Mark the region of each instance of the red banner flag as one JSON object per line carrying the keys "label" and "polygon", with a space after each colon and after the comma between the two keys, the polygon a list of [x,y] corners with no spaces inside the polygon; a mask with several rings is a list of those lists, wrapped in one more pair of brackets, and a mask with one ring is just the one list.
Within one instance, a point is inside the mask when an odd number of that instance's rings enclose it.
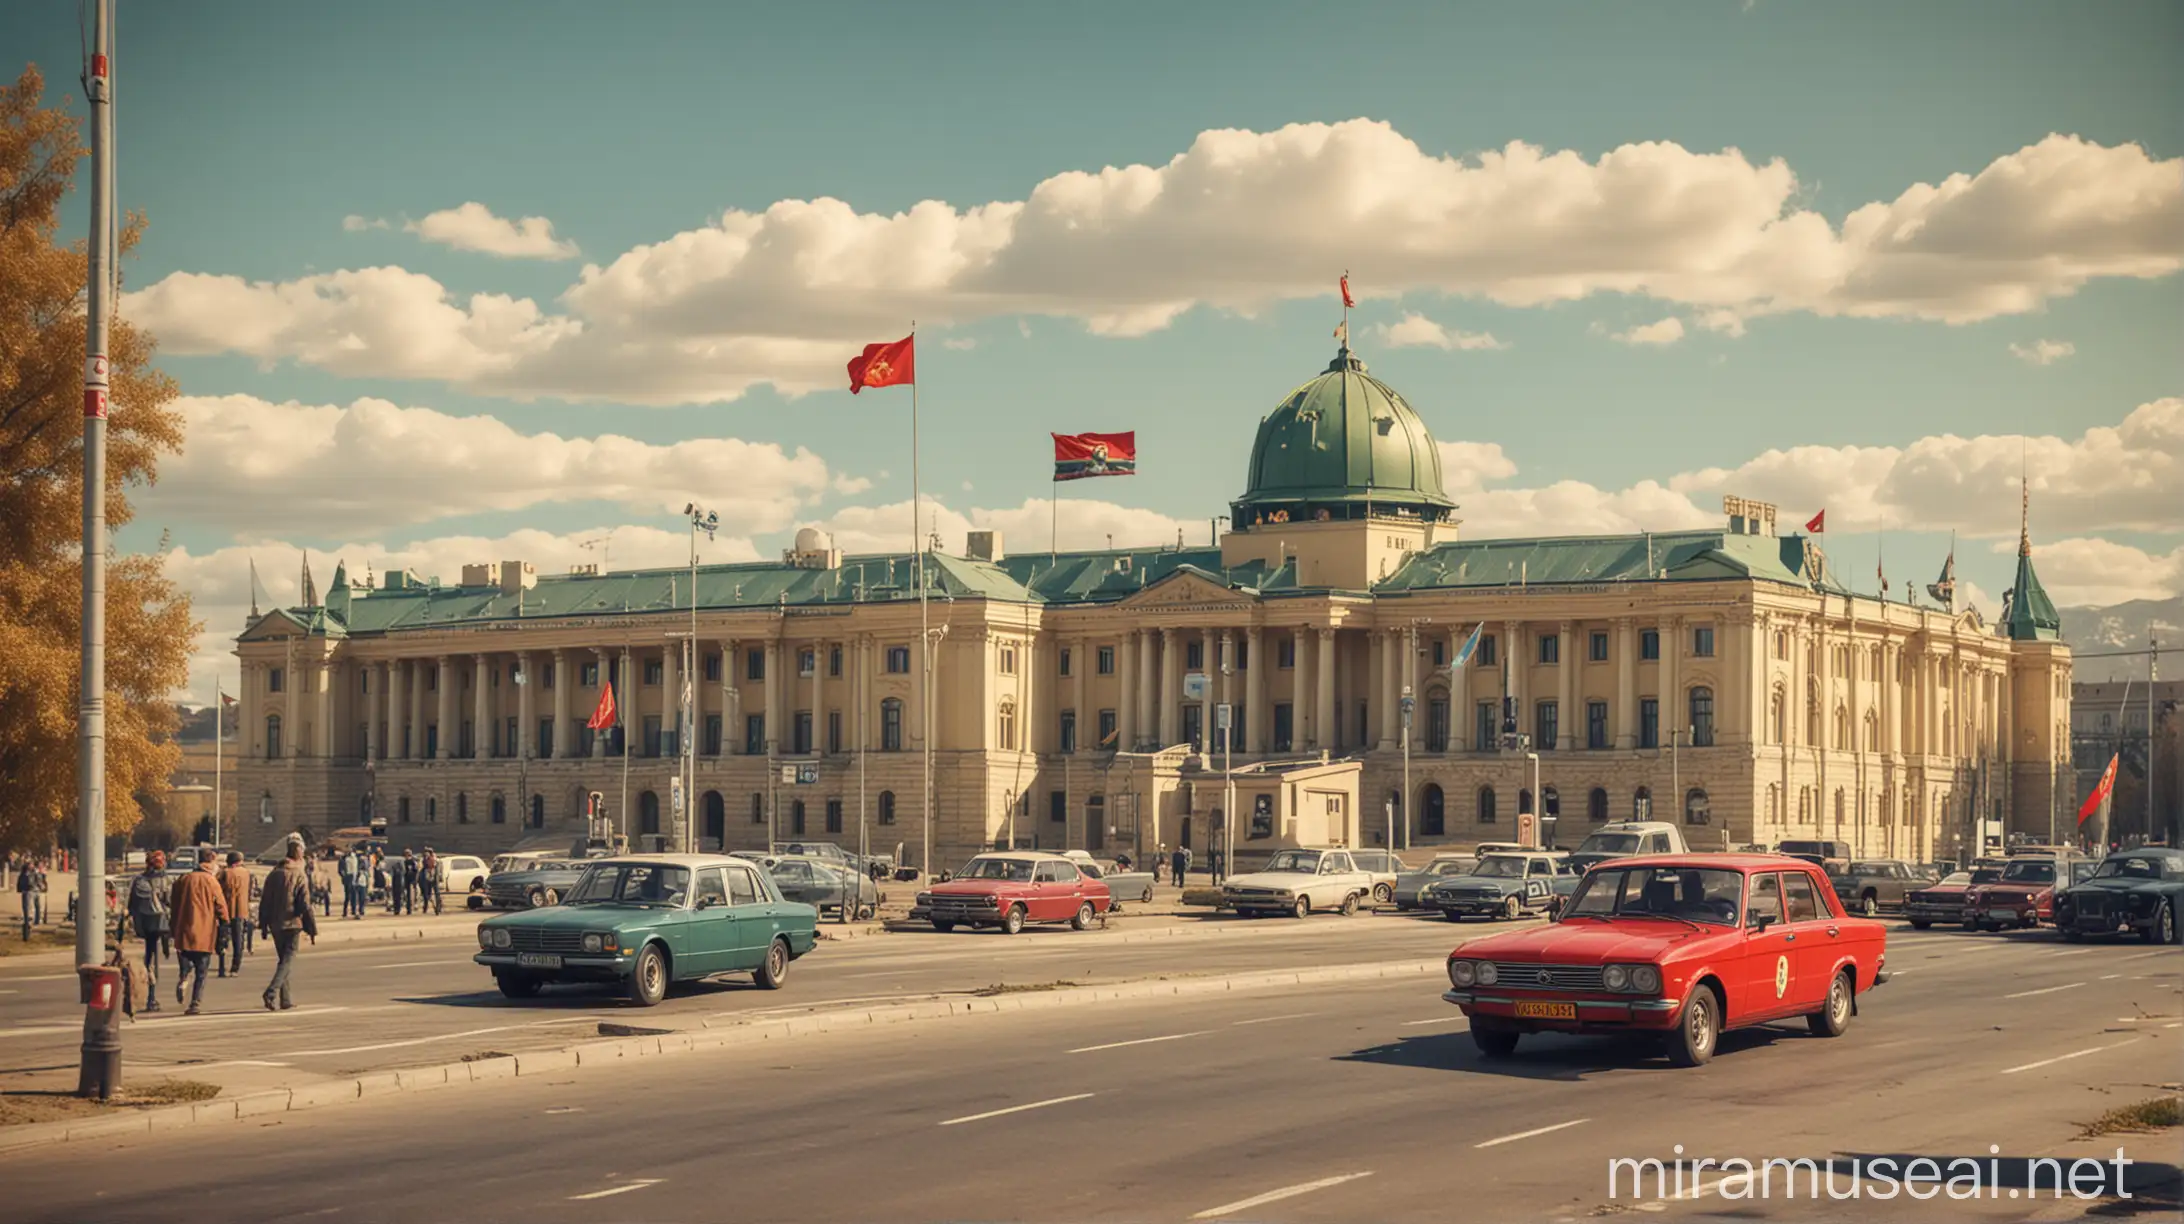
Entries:
{"label": "red banner flag", "polygon": [[1825,511],[1823,509],[1805,524],[1805,529],[1808,533],[1819,534],[1825,531],[1824,523]]}
{"label": "red banner flag", "polygon": [[1354,308],[1355,303],[1349,287],[1347,272],[1340,279],[1340,288],[1343,304],[1346,309]]}
{"label": "red banner flag", "polygon": [[882,387],[914,383],[914,334],[897,342],[868,344],[859,356],[847,363],[851,393],[855,394],[867,387]]}
{"label": "red banner flag", "polygon": [[617,709],[611,680],[602,684],[599,701],[587,724],[588,728],[596,731],[609,729],[616,724]]}
{"label": "red banner flag", "polygon": [[2076,823],[2081,826],[2094,814],[2102,809],[2110,799],[2118,765],[2118,755],[2112,755],[2111,759],[2098,782],[2079,810]]}
{"label": "red banner flag", "polygon": [[1056,482],[1096,477],[1136,475],[1134,431],[1117,433],[1085,433],[1074,435],[1053,434],[1055,469],[1053,478]]}

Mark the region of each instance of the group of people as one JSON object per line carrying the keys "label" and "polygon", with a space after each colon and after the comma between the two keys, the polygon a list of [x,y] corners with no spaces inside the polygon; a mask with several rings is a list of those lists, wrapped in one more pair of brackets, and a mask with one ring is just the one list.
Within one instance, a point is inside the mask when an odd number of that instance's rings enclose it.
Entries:
{"label": "group of people", "polygon": [[[1180,845],[1167,852],[1168,881],[1183,887],[1193,866],[1194,856],[1190,847]],[[1214,848],[1209,854],[1210,885],[1219,888],[1225,878],[1225,866],[1220,848]],[[1156,881],[1160,879],[1162,863],[1157,853],[1153,861],[1153,871]]]}
{"label": "group of people", "polygon": [[313,890],[301,837],[291,837],[282,863],[260,884],[238,854],[230,851],[221,867],[209,846],[198,846],[193,870],[169,874],[165,852],[152,850],[144,870],[131,880],[125,904],[124,918],[143,945],[146,1012],[161,1011],[159,969],[162,958],[171,955],[179,964],[174,988],[176,1004],[187,1004],[185,1015],[198,1015],[201,1009],[208,967],[217,966],[217,977],[240,976],[244,951],[250,940],[250,905],[256,898],[256,927],[272,939],[278,963],[261,999],[267,1010],[291,1009],[291,968],[300,936],[315,940],[317,929],[311,903]]}
{"label": "group of people", "polygon": [[421,857],[412,849],[405,848],[400,859],[390,859],[376,847],[367,854],[353,847],[339,857],[335,866],[343,888],[343,918],[362,919],[373,895],[384,894],[387,913],[443,913],[443,870],[434,849],[427,846]]}

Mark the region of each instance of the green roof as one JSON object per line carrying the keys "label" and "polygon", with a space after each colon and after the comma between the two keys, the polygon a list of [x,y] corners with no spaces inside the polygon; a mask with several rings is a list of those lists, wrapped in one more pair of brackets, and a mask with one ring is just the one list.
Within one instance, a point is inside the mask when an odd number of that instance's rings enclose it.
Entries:
{"label": "green roof", "polygon": [[[1805,536],[1778,538],[1708,531],[1628,535],[1487,540],[1451,542],[1412,556],[1401,569],[1375,587],[1376,593],[1413,592],[1453,588],[1583,584],[1637,581],[1761,580],[1808,587],[1815,585],[1805,572]],[[1825,579],[1819,585],[1838,593],[1844,589]]]}
{"label": "green roof", "polygon": [[1444,492],[1438,448],[1421,419],[1397,391],[1366,373],[1366,367],[1345,345],[1322,374],[1291,392],[1259,425],[1248,466],[1246,492],[1232,505],[1234,522],[1248,525],[1261,513],[1287,509],[1294,518],[1323,509],[1337,512],[1367,504],[1410,507],[1436,520],[1455,505]]}
{"label": "green roof", "polygon": [[2002,626],[2005,636],[2017,641],[2054,641],[2060,639],[2060,619],[2054,604],[2045,591],[2033,567],[2028,537],[2022,537],[2016,579],[2007,596],[2008,607]]}

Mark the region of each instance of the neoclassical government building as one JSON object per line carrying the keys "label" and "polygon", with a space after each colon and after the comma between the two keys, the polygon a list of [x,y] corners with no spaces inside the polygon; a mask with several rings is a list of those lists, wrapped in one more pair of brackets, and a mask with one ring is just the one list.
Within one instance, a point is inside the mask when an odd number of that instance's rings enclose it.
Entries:
{"label": "neoclassical government building", "polygon": [[[1653,534],[1466,540],[1441,476],[1439,451],[1416,411],[1347,349],[1263,417],[1219,545],[1009,554],[991,532],[924,558],[931,668],[923,667],[916,557],[842,555],[810,528],[778,562],[708,566],[680,569],[541,575],[520,559],[465,566],[456,584],[399,571],[360,585],[338,571],[324,599],[255,616],[239,639],[245,740],[240,806],[273,832],[385,821],[396,843],[492,851],[529,838],[581,833],[591,791],[635,843],[741,848],[796,836],[868,843],[916,863],[928,831],[942,867],[990,845],[1147,851],[1187,843],[1203,858],[1235,805],[1237,859],[1296,840],[1413,847],[1513,838],[1539,812],[1553,841],[1572,846],[1596,823],[1639,816],[1680,822],[1698,848],[1835,837],[1870,855],[1924,860],[1963,853],[1985,820],[2043,840],[2068,804],[2070,656],[2023,539],[2016,583],[2001,622],[1854,593],[1813,536],[1776,534],[1773,507],[1728,498],[1719,528]],[[685,731],[696,759],[688,825],[672,802]],[[611,679],[617,724],[596,733],[586,724]],[[1459,667],[1460,646],[1481,625],[1479,646]],[[1220,709],[1229,710],[1228,754],[1220,753]],[[695,716],[678,718],[687,681]]]}

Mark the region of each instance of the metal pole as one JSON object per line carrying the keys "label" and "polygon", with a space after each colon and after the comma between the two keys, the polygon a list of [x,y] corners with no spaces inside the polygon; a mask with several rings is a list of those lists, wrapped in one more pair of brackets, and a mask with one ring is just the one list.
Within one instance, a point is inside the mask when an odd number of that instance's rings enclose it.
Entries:
{"label": "metal pole", "polygon": [[1543,804],[1540,783],[1540,757],[1538,752],[1529,753],[1532,769],[1532,813],[1534,817],[1532,842],[1534,843],[1531,849],[1542,849],[1541,840],[1543,833]]}
{"label": "metal pole", "polygon": [[2157,712],[2155,699],[2158,682],[2158,661],[2159,651],[2153,625],[2148,623],[2149,654],[2149,682],[2147,690],[2147,748],[2145,762],[2145,820],[2142,834],[2143,838],[2151,838],[2155,833],[2156,753],[2157,744],[2156,729]]}
{"label": "metal pole", "polygon": [[75,948],[78,965],[95,965],[105,962],[105,851],[106,719],[105,688],[106,444],[109,378],[107,354],[113,304],[112,155],[113,121],[111,89],[111,0],[96,0],[91,62],[87,76],[91,121],[91,173],[88,261],[87,354],[83,403],[82,582],[78,808],[78,907]]}
{"label": "metal pole", "polygon": [[623,687],[622,700],[617,703],[616,722],[623,730],[621,749],[622,768],[618,815],[620,830],[621,849],[628,850],[628,813],[630,744],[628,730],[628,702],[633,699],[629,691],[636,686],[630,685],[631,656],[626,645],[622,651],[619,678]]}
{"label": "metal pole", "polygon": [[[912,379],[913,541],[914,575],[918,590],[921,654],[921,838],[920,873],[931,878],[933,795],[932,760],[933,724],[931,644],[925,565],[925,543],[922,530],[918,379]],[[914,351],[915,321],[910,334]]]}
{"label": "metal pole", "polygon": [[213,833],[212,842],[216,845],[223,844],[221,837],[221,803],[223,764],[224,700],[219,683],[216,679],[216,687],[214,708],[215,718],[215,785],[212,799]]}
{"label": "metal pole", "polygon": [[859,855],[869,871],[868,795],[867,788],[867,764],[869,749],[866,739],[866,704],[869,697],[869,678],[868,673],[869,653],[864,642],[857,642],[852,644],[856,651],[857,681],[854,687],[856,707],[856,733],[859,791],[858,835]]}

